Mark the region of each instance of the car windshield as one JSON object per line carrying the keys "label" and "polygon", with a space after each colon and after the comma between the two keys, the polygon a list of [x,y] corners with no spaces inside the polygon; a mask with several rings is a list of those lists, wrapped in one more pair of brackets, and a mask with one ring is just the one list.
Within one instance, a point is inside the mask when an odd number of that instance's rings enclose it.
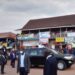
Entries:
{"label": "car windshield", "polygon": [[45,51],[47,50],[44,48],[36,48],[34,49],[27,49],[26,53],[27,52],[30,56],[43,56]]}
{"label": "car windshield", "polygon": [[42,48],[37,48],[31,49],[27,49],[27,54],[28,52],[29,56],[43,56],[45,52],[47,52],[52,53],[58,55],[56,54],[61,54],[61,55],[63,54],[57,51],[58,50],[47,48],[49,47],[46,47]]}

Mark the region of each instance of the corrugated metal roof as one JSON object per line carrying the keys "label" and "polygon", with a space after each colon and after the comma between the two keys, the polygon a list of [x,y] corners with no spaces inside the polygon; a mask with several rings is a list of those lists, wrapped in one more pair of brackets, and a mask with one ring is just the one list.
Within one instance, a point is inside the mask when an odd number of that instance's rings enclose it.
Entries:
{"label": "corrugated metal roof", "polygon": [[43,29],[54,28],[65,27],[69,27],[74,26],[75,28],[75,14],[73,15],[69,15],[56,17],[46,18],[41,19],[37,19],[31,20],[25,25],[24,26],[22,29],[22,31],[33,30]]}
{"label": "corrugated metal roof", "polygon": [[0,33],[0,38],[11,38],[16,39],[16,34],[9,32],[5,32],[7,33]]}

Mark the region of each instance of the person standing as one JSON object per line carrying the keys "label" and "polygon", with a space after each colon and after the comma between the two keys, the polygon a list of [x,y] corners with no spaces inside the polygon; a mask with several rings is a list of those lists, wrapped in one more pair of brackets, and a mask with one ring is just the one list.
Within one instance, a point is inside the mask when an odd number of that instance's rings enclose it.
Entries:
{"label": "person standing", "polygon": [[65,53],[64,52],[63,50],[64,50],[62,46],[63,45],[59,45],[59,50],[57,50],[61,53]]}
{"label": "person standing", "polygon": [[44,66],[43,75],[57,75],[57,61],[54,55],[48,55],[46,59],[45,65]]}
{"label": "person standing", "polygon": [[2,74],[6,73],[4,71],[5,65],[7,62],[7,61],[4,54],[3,55],[2,51],[0,51],[0,60],[1,70],[1,74]]}
{"label": "person standing", "polygon": [[64,54],[73,54],[73,49],[71,44],[67,44],[65,48],[64,49]]}
{"label": "person standing", "polygon": [[2,52],[6,59],[7,57],[7,50],[5,46],[3,46],[1,50],[2,50]]}
{"label": "person standing", "polygon": [[17,72],[19,72],[19,75],[28,75],[28,74],[30,71],[30,62],[29,57],[23,49],[23,47],[20,47],[20,50],[18,55],[18,59],[17,68]]}
{"label": "person standing", "polygon": [[10,53],[10,57],[11,63],[10,63],[13,69],[15,66],[16,54],[14,49],[14,47]]}

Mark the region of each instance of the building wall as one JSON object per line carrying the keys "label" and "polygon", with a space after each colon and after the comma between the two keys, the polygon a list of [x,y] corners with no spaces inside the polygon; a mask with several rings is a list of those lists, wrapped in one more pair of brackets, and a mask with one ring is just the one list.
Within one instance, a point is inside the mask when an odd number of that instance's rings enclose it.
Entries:
{"label": "building wall", "polygon": [[[56,44],[56,43],[62,43],[62,44],[69,43],[69,42],[74,42],[75,35],[74,34],[75,34],[75,27],[53,28],[51,29],[49,28],[49,29],[40,29],[41,30],[23,31],[23,35],[31,35],[31,34],[34,34],[34,37],[31,38],[38,38],[39,40],[37,40],[38,42],[42,42],[43,44],[48,44],[50,45],[55,43]],[[50,34],[49,35],[50,35],[50,37],[48,37],[48,34],[47,35],[44,32],[49,32]],[[65,38],[67,38],[69,40],[65,42]],[[39,33],[41,32],[41,37],[39,36]],[[56,39],[59,39],[56,41]],[[23,41],[25,42],[26,40]],[[70,37],[68,35],[70,35]],[[33,40],[31,40],[33,42]],[[64,40],[63,40],[64,37]],[[25,34],[24,33],[25,33]],[[70,34],[71,34],[71,35]],[[72,35],[73,34],[73,35]],[[38,35],[38,36],[37,35]],[[72,38],[73,38],[73,39]],[[36,41],[36,40],[35,40]]]}

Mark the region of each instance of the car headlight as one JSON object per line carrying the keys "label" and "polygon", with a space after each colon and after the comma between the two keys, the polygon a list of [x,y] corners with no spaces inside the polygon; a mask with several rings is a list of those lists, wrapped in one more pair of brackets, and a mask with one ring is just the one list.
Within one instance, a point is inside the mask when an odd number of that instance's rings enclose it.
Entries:
{"label": "car headlight", "polygon": [[64,58],[68,60],[70,60],[74,57],[70,56],[65,56]]}

